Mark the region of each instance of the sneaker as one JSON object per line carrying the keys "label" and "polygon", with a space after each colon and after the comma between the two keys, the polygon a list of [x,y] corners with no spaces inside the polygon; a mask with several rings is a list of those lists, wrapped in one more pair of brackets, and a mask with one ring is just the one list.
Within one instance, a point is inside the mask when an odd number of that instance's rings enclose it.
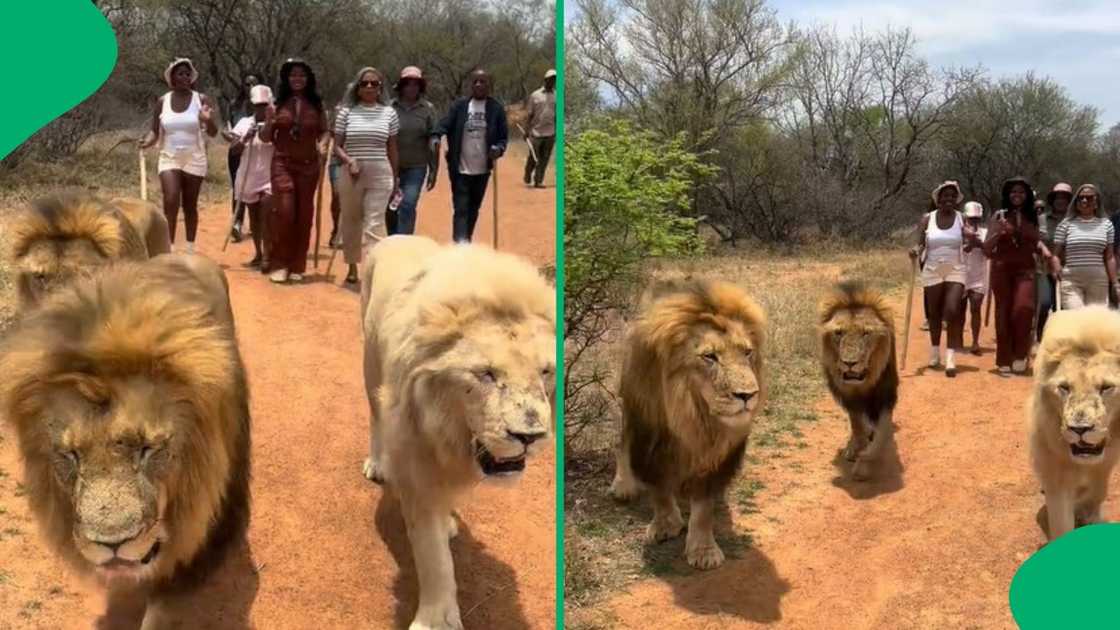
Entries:
{"label": "sneaker", "polygon": [[1011,373],[1011,368],[1007,366],[998,366],[998,375],[1002,377],[1009,377]]}
{"label": "sneaker", "polygon": [[542,183],[535,183],[533,187],[537,189],[544,189],[545,187],[546,186]]}
{"label": "sneaker", "polygon": [[235,243],[239,243],[242,239],[242,232],[241,225],[235,223],[231,230],[231,240]]}
{"label": "sneaker", "polygon": [[269,278],[272,282],[277,283],[283,283],[287,282],[289,278],[289,274],[287,269],[278,269],[270,273]]}
{"label": "sneaker", "polygon": [[950,350],[947,354],[945,364],[945,372],[947,377],[955,377],[957,372],[954,354]]}
{"label": "sneaker", "polygon": [[1026,370],[1027,363],[1026,360],[1016,360],[1012,362],[1011,371],[1016,374],[1023,374]]}
{"label": "sneaker", "polygon": [[924,331],[928,331],[929,329],[929,325],[928,320],[923,320],[923,322],[920,327],[920,330]]}
{"label": "sneaker", "polygon": [[194,255],[195,251],[195,243],[193,242],[188,241],[186,244],[186,253]]}
{"label": "sneaker", "polygon": [[293,282],[298,282],[302,281],[304,275],[296,273],[291,273],[289,277],[289,280]]}

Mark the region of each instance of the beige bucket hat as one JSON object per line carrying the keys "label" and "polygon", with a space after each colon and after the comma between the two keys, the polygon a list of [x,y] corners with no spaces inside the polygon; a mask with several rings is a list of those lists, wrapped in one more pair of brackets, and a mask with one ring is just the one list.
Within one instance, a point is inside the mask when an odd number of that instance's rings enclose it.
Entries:
{"label": "beige bucket hat", "polygon": [[164,74],[165,81],[169,87],[172,86],[171,75],[174,68],[183,63],[189,67],[191,72],[190,83],[193,86],[197,81],[199,77],[199,74],[191,59],[183,57],[185,58],[176,58],[166,67]]}
{"label": "beige bucket hat", "polygon": [[273,97],[272,91],[270,87],[262,84],[254,85],[250,90],[250,102],[255,105],[260,104],[268,104],[272,103]]}
{"label": "beige bucket hat", "polygon": [[936,204],[941,191],[947,188],[953,188],[956,192],[956,204],[959,205],[963,202],[964,196],[957,181],[953,180],[947,180],[936,187],[931,194],[932,201]]}

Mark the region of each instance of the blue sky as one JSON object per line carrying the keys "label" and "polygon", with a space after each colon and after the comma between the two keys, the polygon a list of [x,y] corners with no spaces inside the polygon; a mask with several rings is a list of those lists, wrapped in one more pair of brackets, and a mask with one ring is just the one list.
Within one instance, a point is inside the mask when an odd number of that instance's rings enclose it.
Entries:
{"label": "blue sky", "polygon": [[1120,121],[1120,89],[1116,86],[1120,75],[1120,3],[1115,0],[1078,0],[1060,3],[1032,0],[1009,3],[983,0],[767,0],[782,22],[793,20],[800,25],[819,24],[834,25],[842,35],[861,25],[868,31],[879,30],[889,25],[910,27],[917,36],[921,52],[934,66],[983,66],[990,77],[1014,76],[1033,70],[1036,74],[1048,76],[1064,86],[1075,101],[1098,108],[1102,132]]}

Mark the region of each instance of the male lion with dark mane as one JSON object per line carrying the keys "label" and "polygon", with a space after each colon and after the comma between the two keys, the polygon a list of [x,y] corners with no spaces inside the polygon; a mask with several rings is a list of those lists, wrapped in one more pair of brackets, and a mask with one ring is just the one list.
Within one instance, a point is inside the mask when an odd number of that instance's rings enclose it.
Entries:
{"label": "male lion with dark mane", "polygon": [[41,199],[14,214],[8,222],[9,255],[15,273],[21,312],[25,312],[36,305],[51,291],[79,276],[118,260],[145,260],[170,251],[167,220],[155,205],[138,199],[118,198],[107,202],[88,195],[64,194]]}
{"label": "male lion with dark mane", "polygon": [[370,405],[370,455],[362,469],[367,478],[385,482],[398,495],[418,574],[420,602],[410,630],[462,629],[449,539],[458,532],[452,511],[455,500],[480,480],[516,476],[524,469],[527,459],[552,433],[555,393],[556,316],[554,290],[534,267],[518,257],[477,245],[443,246],[420,236],[391,236],[369,249],[362,273],[362,309],[365,381]]}
{"label": "male lion with dark mane", "polygon": [[1030,449],[1034,468],[1045,493],[1049,537],[1052,541],[1079,525],[1101,522],[1101,505],[1107,495],[1109,478],[1120,457],[1120,338],[1120,314],[1100,305],[1054,314],[1048,321],[1036,358],[1034,385],[1028,408]]}
{"label": "male lion with dark mane", "polygon": [[843,451],[844,459],[853,463],[852,478],[866,481],[871,475],[871,467],[880,460],[884,449],[893,439],[892,413],[897,401],[899,380],[895,354],[895,336],[892,310],[881,293],[858,282],[842,282],[825,296],[820,305],[818,330],[820,342],[822,367],[830,392],[849,415],[851,430],[849,442]]}
{"label": "male lion with dark mane", "polygon": [[652,493],[654,515],[645,535],[650,543],[677,537],[685,525],[677,503],[678,493],[691,501],[685,552],[688,563],[699,569],[712,569],[723,563],[724,555],[714,538],[713,521],[716,504],[739,469],[754,420],[764,401],[763,347],[766,321],[762,309],[740,288],[725,282],[686,281],[665,284],[654,289],[654,297],[629,332],[621,375],[622,437],[611,494],[620,500],[635,497],[644,486]]}
{"label": "male lion with dark mane", "polygon": [[237,345],[225,278],[217,265],[201,257],[168,255],[144,263],[124,262],[105,267],[102,272],[59,288],[12,330],[0,355],[0,413],[14,429],[22,456],[29,504],[50,548],[83,575],[92,576],[111,594],[107,619],[144,611],[142,629],[162,627],[169,622],[165,603],[201,583],[243,538],[249,518],[250,428],[247,382]]}

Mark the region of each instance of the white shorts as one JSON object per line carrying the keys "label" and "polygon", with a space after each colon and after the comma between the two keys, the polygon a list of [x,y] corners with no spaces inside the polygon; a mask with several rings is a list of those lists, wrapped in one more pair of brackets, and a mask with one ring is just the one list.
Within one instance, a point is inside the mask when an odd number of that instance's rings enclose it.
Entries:
{"label": "white shorts", "polygon": [[158,161],[158,173],[170,170],[181,170],[191,175],[205,177],[207,173],[207,157],[205,151],[198,150],[180,153],[172,153],[166,150],[160,150]]}
{"label": "white shorts", "polygon": [[966,268],[964,263],[942,262],[927,261],[921,273],[921,278],[923,287],[933,286],[947,282],[953,282],[965,284],[966,278]]}

